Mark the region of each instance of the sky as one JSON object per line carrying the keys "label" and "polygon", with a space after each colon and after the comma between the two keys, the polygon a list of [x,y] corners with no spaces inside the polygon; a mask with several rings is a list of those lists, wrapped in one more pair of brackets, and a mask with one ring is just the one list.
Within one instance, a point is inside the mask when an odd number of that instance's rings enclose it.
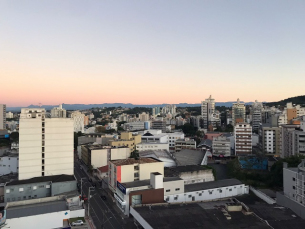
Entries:
{"label": "sky", "polygon": [[289,0],[258,0],[254,1],[234,0],[163,0],[137,1],[130,0],[102,1],[54,0],[50,1],[38,0],[0,0],[0,101],[9,107],[41,104],[45,105],[82,103],[87,104],[112,103],[154,104],[167,103],[199,103],[211,95],[219,102],[236,101],[238,97],[242,101],[275,101],[304,94],[305,74],[305,1]]}

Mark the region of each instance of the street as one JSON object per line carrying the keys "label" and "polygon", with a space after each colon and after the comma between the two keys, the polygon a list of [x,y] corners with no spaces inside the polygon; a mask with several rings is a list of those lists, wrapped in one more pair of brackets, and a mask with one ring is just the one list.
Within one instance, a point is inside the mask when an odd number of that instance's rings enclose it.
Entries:
{"label": "street", "polygon": [[[82,180],[83,192],[88,198],[89,187],[92,187],[90,193],[91,196],[89,205],[90,207],[89,212],[92,219],[97,229],[106,228],[104,229],[135,228],[137,227],[134,224],[132,219],[121,217],[124,216],[118,212],[120,211],[116,205],[109,196],[98,183],[94,189],[89,181],[87,173],[80,168],[80,162],[76,161],[75,164],[74,174],[80,184],[80,178],[86,178]],[[103,200],[100,195],[104,195],[108,199]],[[85,204],[88,206],[88,203]]]}

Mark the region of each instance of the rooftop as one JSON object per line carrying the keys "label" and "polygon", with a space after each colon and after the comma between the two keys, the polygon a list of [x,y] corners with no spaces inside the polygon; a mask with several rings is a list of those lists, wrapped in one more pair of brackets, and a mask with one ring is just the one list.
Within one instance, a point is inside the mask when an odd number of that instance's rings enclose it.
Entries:
{"label": "rooftop", "polygon": [[20,180],[15,180],[11,182],[7,183],[6,187],[7,186],[17,185],[26,184],[36,183],[45,182],[50,182],[54,183],[61,182],[71,181],[75,181],[75,179],[74,175],[67,175],[61,174],[63,175],[46,176],[42,177],[35,177],[30,179]]}
{"label": "rooftop", "polygon": [[195,172],[205,170],[207,170],[207,168],[203,166],[199,165],[186,165],[182,166],[172,167],[164,168],[164,176],[167,177],[177,176],[181,173],[186,172]]}
{"label": "rooftop", "polygon": [[191,184],[185,185],[185,192],[191,192],[195,191],[211,189],[223,187],[238,185],[242,184],[242,182],[236,179],[226,179],[224,180],[220,180],[208,182],[198,183]]}
{"label": "rooftop", "polygon": [[163,205],[159,205],[148,207],[149,206],[138,207],[134,208],[139,214],[152,228],[169,229],[186,229],[184,228],[193,229],[206,228],[213,229],[217,229],[221,228],[232,229],[241,228],[258,229],[256,228],[265,229],[270,228],[267,224],[261,221],[253,215],[245,215],[241,212],[228,212],[231,216],[231,220],[227,220],[225,216],[221,211],[221,209],[213,206],[209,209],[204,209],[200,204],[195,203],[191,204],[179,204]]}
{"label": "rooftop", "polygon": [[141,164],[151,163],[160,162],[159,160],[152,158],[141,158],[137,159],[131,158],[127,158],[129,159],[112,160],[110,161],[117,166],[124,165]]}
{"label": "rooftop", "polygon": [[174,154],[175,158],[178,166],[183,165],[199,165],[201,164],[206,152],[207,151],[198,150],[184,149],[180,151],[175,153]]}
{"label": "rooftop", "polygon": [[[150,185],[150,181],[149,179],[147,180],[141,180],[130,182],[122,183],[123,186],[127,188],[140,187],[144,186],[148,186]],[[178,180],[182,180],[181,178],[177,177],[165,177],[164,179],[163,177],[163,182],[169,182]]]}
{"label": "rooftop", "polygon": [[62,200],[63,201],[55,201],[42,203],[34,204],[8,207],[6,215],[7,214],[6,218],[8,219],[25,217],[30,216],[44,214],[62,211],[68,210],[67,206],[66,201]]}

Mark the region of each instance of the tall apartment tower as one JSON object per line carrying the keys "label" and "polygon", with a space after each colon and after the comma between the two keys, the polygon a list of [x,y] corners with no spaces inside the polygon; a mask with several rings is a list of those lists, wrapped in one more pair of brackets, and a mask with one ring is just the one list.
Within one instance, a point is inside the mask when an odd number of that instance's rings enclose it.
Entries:
{"label": "tall apartment tower", "polygon": [[0,104],[0,129],[6,129],[6,105],[4,104]]}
{"label": "tall apartment tower", "polygon": [[260,125],[262,122],[262,115],[263,105],[262,103],[257,101],[256,99],[255,101],[252,105],[251,110],[252,122],[252,126],[253,130],[258,130],[260,126]]}
{"label": "tall apartment tower", "polygon": [[51,110],[51,117],[54,118],[64,118],[68,117],[66,115],[66,110],[62,108],[62,104],[60,104],[59,107],[55,107],[52,109]]}
{"label": "tall apartment tower", "polygon": [[160,115],[160,107],[156,107],[152,108],[152,115],[155,116]]}
{"label": "tall apartment tower", "polygon": [[201,102],[201,115],[203,119],[203,128],[206,129],[207,129],[209,125],[213,125],[213,127],[217,127],[215,126],[220,125],[220,119],[219,114],[215,109],[215,98],[214,100],[210,94],[210,97],[204,101]]}
{"label": "tall apartment tower", "polygon": [[232,108],[232,125],[234,126],[238,123],[245,122],[245,104],[241,102],[240,101],[238,98],[236,103],[233,103]]}
{"label": "tall apartment tower", "polygon": [[20,116],[19,135],[19,180],[29,179],[35,177],[39,177],[64,174],[69,175],[73,175],[74,166],[73,155],[73,120],[66,118],[45,118],[45,108],[22,108]]}
{"label": "tall apartment tower", "polygon": [[85,115],[78,111],[75,111],[71,113],[71,118],[73,119],[74,125],[74,132],[80,132],[84,133],[84,123]]}
{"label": "tall apartment tower", "polygon": [[252,153],[252,128],[250,124],[246,123],[237,123],[235,126],[234,130],[235,144],[235,154],[236,156],[241,155],[247,155]]}

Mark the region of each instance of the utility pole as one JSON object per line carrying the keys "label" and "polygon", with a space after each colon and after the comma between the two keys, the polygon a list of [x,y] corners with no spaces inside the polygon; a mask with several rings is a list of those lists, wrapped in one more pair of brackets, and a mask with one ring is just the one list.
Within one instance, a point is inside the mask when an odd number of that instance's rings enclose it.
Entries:
{"label": "utility pole", "polygon": [[86,178],[82,178],[80,179],[81,181],[81,199],[83,197],[82,190],[82,180]]}
{"label": "utility pole", "polygon": [[88,196],[88,217],[90,217],[90,194],[91,188],[95,189],[93,188],[95,187],[89,187]]}

